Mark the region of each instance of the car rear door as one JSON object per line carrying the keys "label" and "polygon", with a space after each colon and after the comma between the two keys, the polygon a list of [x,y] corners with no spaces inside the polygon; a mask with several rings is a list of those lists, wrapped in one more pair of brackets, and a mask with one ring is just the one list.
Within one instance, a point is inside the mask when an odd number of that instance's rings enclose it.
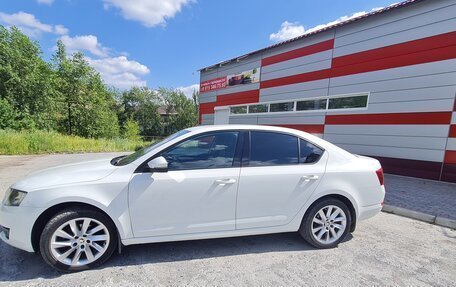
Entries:
{"label": "car rear door", "polygon": [[308,199],[319,183],[324,174],[328,155],[319,147],[303,139],[299,139],[293,135],[284,133],[264,131],[251,131],[250,136],[246,137],[238,190],[238,196],[236,210],[236,229],[258,228],[285,225],[293,219]]}

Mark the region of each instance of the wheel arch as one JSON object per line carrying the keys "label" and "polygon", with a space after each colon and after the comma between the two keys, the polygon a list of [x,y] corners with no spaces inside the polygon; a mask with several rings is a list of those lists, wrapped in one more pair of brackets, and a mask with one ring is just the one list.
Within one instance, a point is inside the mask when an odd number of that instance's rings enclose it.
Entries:
{"label": "wheel arch", "polygon": [[[100,208],[94,205],[88,203],[75,201],[65,202],[53,205],[40,214],[33,226],[31,234],[31,240],[32,246],[35,252],[39,252],[40,248],[39,246],[40,242],[40,238],[43,230],[49,220],[55,215],[61,211],[66,209],[75,208],[82,208],[91,209],[101,213],[107,216],[111,221],[116,228],[115,232],[119,235],[120,234],[119,227],[109,214]],[[119,238],[120,241],[120,235]]]}

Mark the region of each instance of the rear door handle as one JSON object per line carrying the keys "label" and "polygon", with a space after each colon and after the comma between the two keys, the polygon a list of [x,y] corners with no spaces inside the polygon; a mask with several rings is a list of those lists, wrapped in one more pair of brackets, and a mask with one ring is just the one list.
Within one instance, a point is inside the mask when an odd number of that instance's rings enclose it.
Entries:
{"label": "rear door handle", "polygon": [[215,180],[215,184],[216,183],[219,185],[223,186],[227,184],[232,184],[236,182],[236,180],[234,179],[217,179],[219,180]]}
{"label": "rear door handle", "polygon": [[304,175],[306,176],[302,176],[302,179],[306,180],[304,181],[316,180],[320,177],[317,175]]}

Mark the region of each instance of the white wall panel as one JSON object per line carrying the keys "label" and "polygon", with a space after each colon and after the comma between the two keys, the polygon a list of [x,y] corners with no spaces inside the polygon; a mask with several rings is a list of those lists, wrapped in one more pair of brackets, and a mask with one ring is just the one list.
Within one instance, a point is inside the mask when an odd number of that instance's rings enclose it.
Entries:
{"label": "white wall panel", "polygon": [[368,82],[392,80],[436,74],[456,72],[456,59],[452,59],[450,60],[440,61],[408,66],[394,68],[375,71],[356,74],[338,77],[331,78],[331,87],[345,85],[358,84]]}
{"label": "white wall panel", "polygon": [[448,140],[446,148],[447,150],[451,150],[456,151],[456,138],[448,138]]}
{"label": "white wall panel", "polygon": [[326,60],[320,61],[298,66],[294,66],[289,68],[278,70],[266,73],[262,73],[261,78],[262,81],[290,76],[293,75],[311,72],[331,68],[331,59]]}
{"label": "white wall panel", "polygon": [[[400,19],[374,27],[361,30],[344,36],[340,36],[336,32],[335,47],[339,47],[375,38],[381,37],[386,35],[414,29],[418,27],[429,25],[438,22],[455,18],[456,12],[456,5],[452,5],[442,8],[433,10],[413,16]],[[382,17],[384,21],[391,20],[386,17]],[[360,23],[359,28],[364,26]]]}
{"label": "white wall panel", "polygon": [[260,96],[270,95],[283,93],[296,92],[310,90],[325,88],[328,88],[329,80],[330,79],[324,79],[320,80],[312,81],[300,83],[288,85],[275,87],[261,89],[260,92]]}
{"label": "white wall panel", "polygon": [[454,112],[453,111],[452,116],[451,124],[456,124],[456,112]]}
{"label": "white wall panel", "polygon": [[257,116],[252,115],[248,115],[242,116],[236,115],[238,116],[230,116],[229,119],[229,124],[258,124],[258,120]]}
{"label": "white wall panel", "polygon": [[335,86],[332,85],[333,79],[331,79],[331,86],[329,90],[329,94],[332,95],[361,92],[362,91],[379,92],[422,88],[446,86],[455,86],[456,72],[450,72],[452,73],[436,74],[406,78],[395,79],[384,81],[376,81],[356,84]]}
{"label": "white wall panel", "polygon": [[309,36],[297,41],[290,43],[286,45],[281,45],[262,52],[264,58],[291,51],[297,49],[315,44],[335,38],[334,37],[334,30],[332,31],[328,31]]}
{"label": "white wall panel", "polygon": [[409,30],[387,35],[380,37],[336,48],[334,48],[334,57],[337,57],[355,53],[396,44],[414,40],[450,32],[454,31],[454,27],[456,26],[456,18],[424,26]]}
{"label": "white wall panel", "polygon": [[288,115],[286,114],[281,114],[273,115],[275,114],[261,115],[258,116],[258,124],[324,124],[325,120],[325,117],[323,113],[315,114],[311,114],[296,113]]}
{"label": "white wall panel", "polygon": [[440,150],[423,149],[405,148],[392,147],[378,146],[354,145],[338,144],[338,146],[350,152],[357,154],[386,157],[427,161],[442,162],[444,155],[444,151]]}
{"label": "white wall panel", "polygon": [[375,103],[396,102],[424,100],[448,99],[452,99],[456,93],[456,82],[454,86],[434,87],[429,88],[413,89],[402,90],[382,92],[370,92],[369,103],[371,104]]}
{"label": "white wall panel", "polygon": [[327,88],[323,88],[321,89],[306,90],[291,92],[285,93],[281,93],[270,95],[260,95],[260,102],[273,101],[279,101],[293,99],[304,99],[309,98],[322,97],[327,96],[328,90]]}
{"label": "white wall panel", "polygon": [[326,51],[325,51],[313,54],[280,62],[262,67],[261,73],[263,74],[268,73],[275,71],[297,66],[305,65],[326,60],[331,59],[332,57],[332,50],[328,50]]}
{"label": "white wall panel", "polygon": [[201,116],[201,124],[204,125],[213,125],[214,123],[214,114],[204,114],[202,115]]}
{"label": "white wall panel", "polygon": [[337,36],[342,36],[354,33],[371,28],[377,27],[381,28],[382,25],[392,22],[399,21],[405,18],[412,17],[419,14],[423,14],[436,9],[440,9],[447,6],[454,5],[454,0],[432,0],[428,1],[422,1],[418,3],[415,3],[404,8],[400,8],[371,17],[366,18],[362,21],[360,21],[347,25],[338,28]]}
{"label": "white wall panel", "polygon": [[449,130],[449,125],[330,125],[326,124],[325,127],[325,137],[330,134],[363,135],[376,135],[399,136],[409,136],[432,137],[436,137],[447,138]]}
{"label": "white wall panel", "polygon": [[325,135],[325,139],[335,144],[351,144],[373,146],[382,146],[397,147],[408,148],[406,147],[415,148],[419,148],[439,150],[445,150],[446,143],[447,139],[443,137],[438,138],[436,137],[423,137],[417,136],[413,137],[405,136],[390,136],[368,135],[350,135],[330,134]]}

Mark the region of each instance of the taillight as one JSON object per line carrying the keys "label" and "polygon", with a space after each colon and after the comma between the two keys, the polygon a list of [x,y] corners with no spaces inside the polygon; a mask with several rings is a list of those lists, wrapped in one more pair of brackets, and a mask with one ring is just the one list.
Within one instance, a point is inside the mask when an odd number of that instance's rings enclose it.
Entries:
{"label": "taillight", "polygon": [[384,184],[384,176],[383,169],[381,168],[377,170],[376,169],[376,173],[381,186],[385,185]]}

